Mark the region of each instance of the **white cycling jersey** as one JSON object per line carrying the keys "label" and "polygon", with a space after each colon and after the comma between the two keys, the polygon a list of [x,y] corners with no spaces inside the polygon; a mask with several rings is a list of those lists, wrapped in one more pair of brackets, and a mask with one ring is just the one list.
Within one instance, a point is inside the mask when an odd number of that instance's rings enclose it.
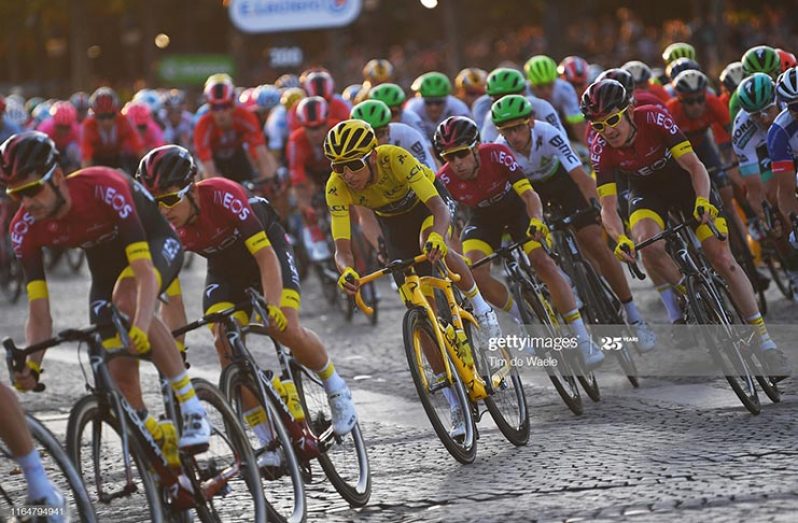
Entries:
{"label": "white cycling jersey", "polygon": [[532,142],[532,146],[528,156],[510,147],[506,140],[501,136],[494,142],[509,146],[517,162],[528,179],[533,182],[543,182],[558,172],[560,165],[568,173],[583,165],[572,148],[564,131],[540,120],[535,120],[534,128],[530,130]]}
{"label": "white cycling jersey", "polygon": [[[530,95],[526,97],[530,102],[533,108],[535,120],[545,121],[556,128],[565,131],[556,110],[550,103],[545,100]],[[495,125],[490,117],[486,117],[483,125],[481,129],[481,138],[483,142],[494,142],[499,135]]]}
{"label": "white cycling jersey", "polygon": [[390,136],[389,143],[400,147],[408,151],[418,160],[429,167],[433,172],[437,171],[437,167],[435,163],[431,147],[429,143],[421,132],[408,125],[401,123],[390,123],[389,128]]}
{"label": "white cycling jersey", "polygon": [[468,107],[465,103],[453,96],[447,96],[444,109],[440,117],[437,121],[431,121],[427,115],[423,97],[415,97],[408,101],[405,107],[405,111],[411,111],[416,113],[421,119],[423,133],[431,142],[437,127],[444,119],[453,116],[463,116],[471,118],[471,113]]}
{"label": "white cycling jersey", "polygon": [[283,105],[278,105],[271,110],[264,127],[264,132],[268,140],[268,148],[271,150],[283,150],[286,144],[288,136],[288,125],[287,118],[288,112]]}
{"label": "white cycling jersey", "polygon": [[760,128],[745,110],[740,110],[734,120],[732,132],[732,144],[733,150],[738,159],[740,175],[744,177],[760,175],[765,182],[771,175],[770,161],[767,142],[768,136],[768,128]]}
{"label": "white cycling jersey", "polygon": [[160,121],[163,122],[163,137],[166,143],[180,145],[190,149],[194,147],[192,138],[193,132],[193,122],[194,116],[190,111],[184,110],[181,115],[181,119],[177,125],[173,125],[168,117],[165,108],[161,112],[161,117]]}
{"label": "white cycling jersey", "polygon": [[424,126],[421,118],[415,111],[402,110],[400,119],[402,124],[408,125],[421,133],[425,140],[429,143],[430,141],[426,138]]}
{"label": "white cycling jersey", "polygon": [[579,98],[573,86],[565,80],[558,78],[555,81],[550,103],[558,112],[564,122],[568,124],[573,124],[583,122],[584,118],[579,106]]}

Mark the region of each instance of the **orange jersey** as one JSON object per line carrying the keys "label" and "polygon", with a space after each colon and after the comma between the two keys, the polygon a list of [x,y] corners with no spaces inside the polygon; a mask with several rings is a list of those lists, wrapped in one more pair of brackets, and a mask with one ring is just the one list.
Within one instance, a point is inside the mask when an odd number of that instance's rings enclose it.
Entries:
{"label": "orange jersey", "polygon": [[725,144],[730,142],[729,128],[730,124],[730,117],[728,105],[723,103],[719,97],[707,91],[706,95],[706,110],[700,118],[690,118],[686,116],[682,101],[677,98],[673,98],[667,102],[667,107],[675,122],[688,138],[694,147],[701,145],[706,135],[706,130],[711,127],[717,144]]}

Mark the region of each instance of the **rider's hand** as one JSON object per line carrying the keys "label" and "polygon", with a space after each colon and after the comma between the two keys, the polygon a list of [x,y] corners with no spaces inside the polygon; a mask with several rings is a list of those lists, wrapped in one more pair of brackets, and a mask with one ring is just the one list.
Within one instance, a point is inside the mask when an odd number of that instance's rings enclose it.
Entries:
{"label": "rider's hand", "polygon": [[714,221],[718,214],[718,209],[713,205],[705,197],[697,196],[695,203],[693,217],[702,223],[706,223],[710,221]]}
{"label": "rider's hand", "polygon": [[270,304],[266,306],[270,325],[274,326],[280,333],[286,330],[287,324],[287,320],[285,315],[279,306]]}
{"label": "rider's hand", "polygon": [[635,263],[635,245],[633,241],[624,234],[621,234],[618,238],[614,253],[616,257],[619,261],[631,263]]}
{"label": "rider's hand", "polygon": [[130,339],[131,347],[135,353],[142,355],[146,354],[152,349],[146,332],[139,327],[135,325],[131,327],[131,328],[128,334]]}
{"label": "rider's hand", "polygon": [[34,389],[38,383],[41,372],[41,366],[36,362],[30,359],[26,361],[26,366],[21,372],[15,371],[13,378],[15,388],[20,391],[29,391]]}
{"label": "rider's hand", "polygon": [[446,256],[448,249],[447,245],[443,237],[438,233],[433,231],[429,235],[426,242],[425,242],[423,251],[430,262],[434,263]]}
{"label": "rider's hand", "polygon": [[355,295],[359,286],[358,282],[360,275],[351,267],[346,267],[342,273],[338,280],[338,286],[349,295]]}
{"label": "rider's hand", "polygon": [[550,232],[546,224],[541,220],[537,218],[531,218],[529,224],[527,235],[533,238],[537,241],[541,243],[544,241],[548,244],[549,242],[549,236]]}

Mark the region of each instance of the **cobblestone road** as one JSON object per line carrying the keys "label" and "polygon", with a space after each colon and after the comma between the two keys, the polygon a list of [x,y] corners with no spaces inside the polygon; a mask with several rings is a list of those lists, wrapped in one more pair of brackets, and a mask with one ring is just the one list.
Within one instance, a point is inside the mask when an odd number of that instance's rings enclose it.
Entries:
{"label": "cobblestone road", "polygon": [[[383,300],[378,327],[370,327],[361,315],[348,325],[323,302],[314,280],[303,288],[303,319],[322,337],[354,392],[374,474],[371,502],[363,509],[351,510],[325,482],[309,487],[309,520],[314,521],[601,521],[795,521],[798,513],[798,435],[798,401],[793,380],[785,382],[783,402],[774,406],[763,397],[763,414],[751,417],[742,407],[724,381],[644,379],[640,389],[633,390],[622,376],[600,370],[598,374],[603,398],[600,403],[585,403],[585,414],[577,418],[567,410],[542,372],[523,371],[531,418],[531,436],[528,446],[517,449],[505,441],[488,416],[482,418],[476,463],[464,467],[453,460],[437,440],[417,400],[401,345],[401,306],[388,287],[382,287]],[[53,349],[45,360],[47,393],[23,396],[25,407],[43,418],[59,437],[64,438],[66,416],[73,403],[84,393],[74,348]],[[70,277],[63,270],[50,277],[56,329],[87,324],[87,280],[85,270],[81,278]],[[207,331],[190,336],[192,371],[215,380],[219,370]],[[0,334],[23,340],[24,304],[13,307],[0,304]],[[183,277],[191,319],[198,316],[204,263],[200,260]],[[770,323],[795,323],[798,309],[771,292]],[[655,322],[665,319],[654,292],[644,283],[638,283],[644,313]],[[112,507],[100,507],[102,521],[124,521],[124,514]],[[147,401],[158,401],[155,393]]]}

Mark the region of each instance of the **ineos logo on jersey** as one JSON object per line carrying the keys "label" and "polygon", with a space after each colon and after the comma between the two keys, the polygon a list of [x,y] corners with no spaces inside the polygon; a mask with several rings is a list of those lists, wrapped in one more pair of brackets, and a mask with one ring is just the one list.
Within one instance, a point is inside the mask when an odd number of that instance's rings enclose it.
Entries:
{"label": "ineos logo on jersey", "polygon": [[439,179],[446,185],[448,185],[451,181],[451,180],[446,173],[443,173],[439,175]]}
{"label": "ineos logo on jersey", "polygon": [[241,199],[236,198],[233,194],[225,191],[214,191],[213,196],[214,203],[219,204],[229,210],[242,221],[246,220],[250,214],[250,210]]}
{"label": "ineos logo on jersey", "polygon": [[679,130],[671,117],[666,115],[663,113],[650,112],[646,114],[647,123],[654,124],[669,131],[670,134],[676,134]]}
{"label": "ineos logo on jersey", "polygon": [[505,166],[512,172],[516,171],[518,169],[518,165],[513,156],[504,151],[491,151],[491,160],[497,163],[501,164]]}
{"label": "ineos logo on jersey", "polygon": [[671,151],[666,149],[665,156],[659,159],[653,163],[649,165],[639,168],[634,171],[637,174],[641,176],[646,176],[650,175],[659,170],[665,167],[672,156]]}
{"label": "ineos logo on jersey", "polygon": [[105,186],[95,186],[95,196],[101,201],[113,208],[122,219],[129,217],[133,210],[132,206],[128,201],[124,194],[121,194],[116,188]]}
{"label": "ineos logo on jersey", "polygon": [[19,257],[21,253],[20,249],[25,236],[29,232],[31,225],[36,222],[31,215],[27,212],[23,214],[22,219],[14,224],[10,231],[10,237],[15,254]]}

